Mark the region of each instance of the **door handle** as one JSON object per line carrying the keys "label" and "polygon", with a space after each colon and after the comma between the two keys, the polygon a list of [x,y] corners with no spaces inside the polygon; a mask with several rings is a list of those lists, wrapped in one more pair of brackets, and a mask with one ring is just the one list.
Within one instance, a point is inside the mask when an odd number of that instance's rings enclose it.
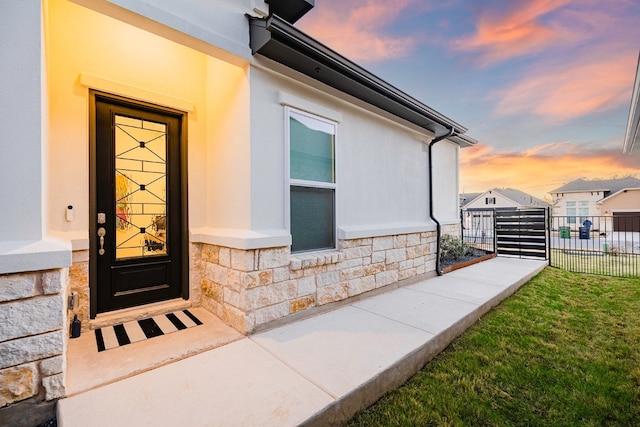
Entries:
{"label": "door handle", "polygon": [[106,231],[104,227],[100,227],[97,231],[97,233],[99,237],[99,243],[100,247],[98,251],[99,255],[104,255],[105,252],[104,247],[104,236],[106,235]]}

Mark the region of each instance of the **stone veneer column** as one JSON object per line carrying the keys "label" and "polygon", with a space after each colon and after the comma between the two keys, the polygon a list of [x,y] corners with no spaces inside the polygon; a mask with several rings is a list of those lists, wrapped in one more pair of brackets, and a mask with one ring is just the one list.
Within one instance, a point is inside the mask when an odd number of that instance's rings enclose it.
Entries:
{"label": "stone veneer column", "polygon": [[53,400],[64,396],[64,376],[63,371],[65,362],[63,354],[67,335],[64,316],[66,306],[63,295],[69,270],[65,269],[5,275],[0,276],[0,354],[0,407],[34,397],[39,401]]}

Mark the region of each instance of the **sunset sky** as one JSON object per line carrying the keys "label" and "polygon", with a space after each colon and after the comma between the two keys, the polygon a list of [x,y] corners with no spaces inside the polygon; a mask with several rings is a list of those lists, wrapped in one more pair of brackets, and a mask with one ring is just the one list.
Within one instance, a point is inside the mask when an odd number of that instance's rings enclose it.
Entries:
{"label": "sunset sky", "polygon": [[513,187],[542,198],[551,190],[577,178],[608,178],[632,175],[640,178],[640,157],[622,155],[622,147],[640,46],[640,0],[482,0],[316,0],[314,8],[295,25],[302,30],[405,92],[467,127],[468,135],[481,141],[476,147],[461,150],[460,192],[480,192],[496,187]]}

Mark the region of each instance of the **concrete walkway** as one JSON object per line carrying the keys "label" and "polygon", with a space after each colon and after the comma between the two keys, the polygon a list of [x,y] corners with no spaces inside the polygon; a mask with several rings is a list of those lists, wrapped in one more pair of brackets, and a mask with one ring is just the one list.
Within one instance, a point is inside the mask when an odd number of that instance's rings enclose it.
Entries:
{"label": "concrete walkway", "polygon": [[479,318],[544,268],[547,262],[506,258],[497,258],[353,303],[338,309],[261,333],[150,371],[58,401],[58,425],[62,427],[89,426],[258,426],[339,425],[392,389],[403,383]]}

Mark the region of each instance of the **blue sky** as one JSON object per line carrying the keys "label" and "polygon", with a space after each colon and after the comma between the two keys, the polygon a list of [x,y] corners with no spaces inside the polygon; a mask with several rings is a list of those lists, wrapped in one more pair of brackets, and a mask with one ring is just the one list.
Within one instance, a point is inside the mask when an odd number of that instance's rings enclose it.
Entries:
{"label": "blue sky", "polygon": [[542,198],[549,191],[577,178],[606,178],[631,175],[640,176],[640,158],[622,155],[622,146],[640,46],[640,0],[542,0],[518,1],[344,0],[316,0],[316,5],[296,26],[395,86],[467,127],[470,136],[481,141],[478,146],[461,151],[461,192],[478,192],[497,187],[514,187]]}

